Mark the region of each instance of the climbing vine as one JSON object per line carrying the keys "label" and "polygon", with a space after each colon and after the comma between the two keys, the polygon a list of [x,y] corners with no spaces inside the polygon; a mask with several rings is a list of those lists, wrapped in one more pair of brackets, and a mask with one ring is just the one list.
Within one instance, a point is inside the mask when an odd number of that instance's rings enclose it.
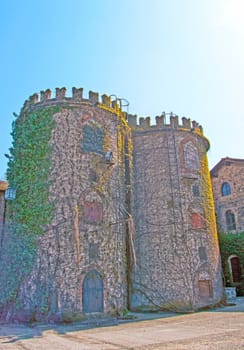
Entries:
{"label": "climbing vine", "polygon": [[242,232],[237,234],[219,233],[219,239],[221,252],[222,256],[224,259],[228,259],[229,256],[234,254],[238,256],[242,265],[244,265],[244,232]]}
{"label": "climbing vine", "polygon": [[214,205],[214,201],[212,192],[212,188],[210,176],[209,172],[208,163],[206,152],[205,151],[201,158],[200,165],[200,172],[202,180],[202,191],[204,198],[204,215],[208,228],[213,232],[212,237],[216,243],[215,246],[217,246],[218,239],[217,235],[216,222],[214,212],[215,214]]}
{"label": "climbing vine", "polygon": [[9,221],[21,226],[24,233],[29,234],[39,235],[43,233],[44,226],[50,222],[52,217],[53,204],[48,199],[50,182],[49,177],[51,166],[51,147],[49,142],[54,124],[52,116],[58,109],[51,107],[50,108],[40,109],[28,114],[22,115],[13,123],[13,146],[10,150],[10,155],[7,173],[7,178],[10,186],[16,187],[16,199],[9,204]]}
{"label": "climbing vine", "polygon": [[12,133],[13,141],[10,150],[7,174],[7,179],[10,187],[16,188],[16,198],[12,201],[8,201],[7,206],[7,220],[8,224],[2,233],[2,243],[0,261],[0,268],[2,272],[0,276],[0,303],[1,309],[10,302],[18,299],[18,291],[21,283],[31,270],[35,259],[37,238],[44,233],[45,226],[51,222],[54,205],[49,199],[49,188],[51,184],[49,178],[51,167],[51,147],[49,142],[51,138],[51,134],[54,127],[53,114],[59,110],[57,108],[49,107],[51,108],[38,109],[30,113],[23,113],[13,122]]}
{"label": "climbing vine", "polygon": [[21,282],[31,269],[33,265],[35,253],[35,241],[33,236],[23,235],[21,231],[12,225],[5,227],[5,231],[4,242],[2,248],[0,262],[0,268],[1,272],[0,277],[0,307],[2,307],[6,304],[16,300],[18,294],[18,290]]}
{"label": "climbing vine", "polygon": [[242,232],[237,234],[219,233],[219,241],[222,260],[222,263],[223,271],[225,279],[225,283],[227,286],[231,284],[230,280],[231,281],[229,268],[228,263],[228,259],[231,255],[235,255],[239,257],[241,268],[242,266],[242,277],[241,281],[237,287],[239,287],[240,291],[240,295],[244,295],[244,232]]}

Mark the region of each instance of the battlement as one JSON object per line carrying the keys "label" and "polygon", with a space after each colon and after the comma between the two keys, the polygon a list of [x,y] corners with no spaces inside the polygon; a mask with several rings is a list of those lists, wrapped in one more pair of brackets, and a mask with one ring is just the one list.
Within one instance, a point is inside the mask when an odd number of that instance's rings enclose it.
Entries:
{"label": "battlement", "polygon": [[83,88],[72,87],[72,96],[70,97],[66,96],[67,89],[64,87],[61,88],[55,88],[55,97],[52,97],[52,90],[48,89],[39,93],[35,93],[29,97],[29,99],[25,101],[22,112],[26,112],[35,108],[48,105],[63,105],[61,104],[78,105],[88,103],[92,105],[111,112],[116,114],[126,119],[126,113],[122,111],[122,109],[119,103],[120,99],[116,99],[113,95],[109,96],[104,94],[100,97],[98,92],[89,91],[88,98],[83,98]]}
{"label": "battlement", "polygon": [[179,117],[171,113],[167,113],[163,112],[161,116],[156,116],[155,118],[156,124],[151,124],[151,117],[139,117],[139,124],[137,115],[128,115],[128,123],[134,131],[143,131],[157,129],[178,129],[183,130],[181,129],[188,130],[198,133],[198,134],[203,135],[203,130],[202,126],[195,121],[191,121],[191,119],[184,117],[181,118],[181,123],[179,123]]}
{"label": "battlement", "polygon": [[155,124],[151,124],[151,117],[139,117],[139,124],[137,115],[128,114],[122,110],[121,102],[123,99],[118,98],[114,95],[109,96],[105,94],[99,96],[98,92],[89,91],[88,98],[84,98],[83,93],[83,88],[72,87],[72,97],[66,96],[67,90],[64,86],[61,88],[55,88],[55,97],[52,97],[52,91],[48,89],[39,93],[35,93],[26,100],[23,107],[22,112],[27,112],[39,107],[57,105],[61,105],[78,106],[82,104],[89,104],[110,112],[121,117],[124,122],[127,120],[127,124],[135,131],[141,131],[163,129],[170,129],[189,130],[203,136],[203,131],[202,126],[195,121],[192,121],[188,118],[182,116],[180,124],[179,117],[171,113],[167,113],[163,112],[160,116],[155,116]]}

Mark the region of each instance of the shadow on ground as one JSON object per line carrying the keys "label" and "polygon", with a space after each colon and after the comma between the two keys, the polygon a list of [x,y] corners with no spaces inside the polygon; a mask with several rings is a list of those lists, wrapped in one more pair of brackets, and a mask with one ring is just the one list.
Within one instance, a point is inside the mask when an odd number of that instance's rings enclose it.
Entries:
{"label": "shadow on ground", "polygon": [[[92,318],[81,322],[66,324],[42,324],[38,323],[28,324],[0,324],[0,338],[2,344],[11,343],[32,338],[42,337],[44,333],[48,332],[62,335],[71,332],[90,329],[100,327],[116,326],[124,323],[145,321],[171,317],[177,317],[185,315],[171,312],[157,312],[153,313],[129,313],[127,318],[103,317],[105,318]],[[203,311],[205,312],[244,312],[244,297],[239,297],[230,301],[224,306]]]}

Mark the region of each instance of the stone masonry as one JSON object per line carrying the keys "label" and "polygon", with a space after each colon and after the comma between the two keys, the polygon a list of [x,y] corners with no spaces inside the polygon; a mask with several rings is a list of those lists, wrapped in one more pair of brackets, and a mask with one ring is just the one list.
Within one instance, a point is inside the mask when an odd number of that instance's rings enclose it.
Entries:
{"label": "stone masonry", "polygon": [[[220,261],[210,180],[206,155],[209,145],[200,125],[185,118],[179,123],[177,116],[171,115],[169,124],[165,114],[156,118],[156,125],[150,125],[150,118],[141,118],[138,125],[137,117],[120,111],[119,101],[104,95],[100,99],[97,93],[90,92],[87,99],[83,97],[83,89],[73,88],[73,97],[66,97],[66,88],[56,89],[56,97],[52,98],[50,89],[30,97],[25,103],[19,118],[26,118],[37,110],[57,106],[59,110],[52,114],[55,124],[50,142],[52,166],[50,173],[51,186],[48,200],[55,200],[55,208],[52,223],[45,228],[44,233],[39,239],[37,256],[31,272],[18,288],[18,300],[22,300],[25,314],[36,312],[50,318],[65,313],[75,313],[90,314],[94,313],[117,314],[128,308],[136,310],[147,309],[159,309],[190,310],[219,302],[223,295]],[[11,306],[11,319],[18,313],[17,307]]]}
{"label": "stone masonry", "polygon": [[244,231],[244,164],[244,160],[226,157],[220,160],[211,171],[211,177],[215,204],[215,208],[219,229],[223,231],[236,233]]}
{"label": "stone masonry", "polygon": [[150,126],[150,119],[142,120],[140,125],[132,127],[133,132],[134,198],[133,208],[136,226],[135,247],[136,247],[137,265],[133,269],[132,280],[131,307],[136,309],[168,307],[177,309],[204,305],[218,301],[221,297],[222,290],[219,255],[217,240],[209,175],[204,162],[209,145],[208,141],[203,135],[200,127],[195,124],[195,129],[190,131],[187,127],[187,120],[183,118],[183,124],[179,125],[177,116],[171,116],[171,124],[166,126],[163,122],[166,115],[157,118],[156,126]]}

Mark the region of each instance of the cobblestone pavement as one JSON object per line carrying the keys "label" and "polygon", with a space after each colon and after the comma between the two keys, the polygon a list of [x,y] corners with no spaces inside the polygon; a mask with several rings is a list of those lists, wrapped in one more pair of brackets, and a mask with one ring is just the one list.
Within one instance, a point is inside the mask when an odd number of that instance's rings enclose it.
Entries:
{"label": "cobblestone pavement", "polygon": [[195,350],[210,349],[215,350],[244,349],[244,298],[237,298],[235,306],[229,306],[215,309],[210,311],[188,314],[175,314],[171,313],[149,314],[134,314],[138,317],[132,322],[112,319],[94,320],[90,323],[84,323],[69,325],[35,325],[31,327],[23,325],[0,325],[0,350],[103,350],[160,350],[164,349],[173,350],[193,349]]}

